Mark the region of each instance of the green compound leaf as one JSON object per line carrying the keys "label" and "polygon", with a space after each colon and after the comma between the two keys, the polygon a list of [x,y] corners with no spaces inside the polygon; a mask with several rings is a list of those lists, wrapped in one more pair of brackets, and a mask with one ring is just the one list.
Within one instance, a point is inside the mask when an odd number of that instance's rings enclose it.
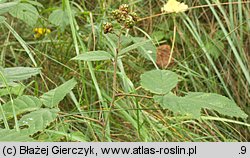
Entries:
{"label": "green compound leaf", "polygon": [[[40,68],[21,67],[4,68],[0,67],[0,73],[4,74],[3,75],[3,76],[7,82],[8,83],[10,83],[14,81],[19,81],[27,79],[31,77],[32,76],[36,75],[40,73]],[[0,78],[0,85],[3,84],[4,86],[4,80],[1,76]]]}
{"label": "green compound leaf", "polygon": [[17,18],[23,21],[28,24],[28,25],[33,26],[35,25],[39,17],[39,14],[37,10],[33,5],[26,3],[20,3],[10,9],[9,12],[12,16]]}
{"label": "green compound leaf", "polygon": [[11,94],[14,94],[20,96],[22,95],[24,90],[25,90],[26,87],[25,86],[20,84],[15,84],[17,85],[10,86],[7,88],[1,88],[0,91],[0,97]]}
{"label": "green compound leaf", "polygon": [[39,131],[43,131],[47,126],[57,118],[59,110],[57,109],[52,109],[44,108],[32,112],[23,116],[19,121],[19,125],[22,126],[28,126],[28,128],[27,129],[23,129],[24,133],[28,134],[29,135],[33,134]]}
{"label": "green compound leaf", "polygon": [[19,2],[8,2],[0,1],[0,15],[5,13],[9,11],[12,7],[16,6]]}
{"label": "green compound leaf", "polygon": [[[23,95],[25,96],[21,96],[13,100],[13,104],[15,109],[16,115],[19,115],[28,112],[33,111],[38,109],[42,106],[42,102],[37,98],[33,96]],[[12,102],[10,101],[5,104],[2,105],[3,111],[6,118],[12,118],[13,116]],[[3,115],[0,111],[0,122],[3,119]]]}
{"label": "green compound leaf", "polygon": [[165,70],[151,70],[153,71],[149,71],[141,75],[141,85],[144,89],[148,90],[153,93],[158,94],[166,94],[170,92],[177,84],[178,82],[178,78],[177,74],[171,71]]}
{"label": "green compound leaf", "polygon": [[43,8],[43,5],[40,3],[36,1],[28,0],[27,3],[29,3],[35,6]]}
{"label": "green compound leaf", "polygon": [[91,61],[95,61],[108,60],[113,58],[111,54],[105,51],[89,51],[91,52],[87,52],[79,55],[73,58],[72,60],[76,60]]}
{"label": "green compound leaf", "polygon": [[41,99],[41,100],[45,106],[51,108],[57,106],[61,100],[63,100],[64,97],[74,88],[77,83],[74,79],[72,79],[68,81],[56,88],[48,92],[43,94],[40,99]]}
{"label": "green compound leaf", "polygon": [[60,8],[61,9],[54,10],[50,15],[48,20],[53,24],[59,27],[60,27],[61,31],[64,31],[66,26],[69,25],[69,18],[67,12],[63,10]]}
{"label": "green compound leaf", "polygon": [[21,132],[23,131],[18,132],[14,130],[0,129],[0,142],[31,142],[36,141],[30,137],[25,133]]}
{"label": "green compound leaf", "polygon": [[168,94],[164,96],[154,96],[154,100],[158,103],[163,107],[168,109],[174,112],[175,113],[182,115],[186,115],[190,116],[194,118],[199,118],[201,115],[201,109],[205,109],[214,110],[220,113],[221,114],[233,117],[247,118],[249,116],[243,112],[237,105],[236,103],[226,97],[222,96],[218,94],[211,93],[193,92],[192,92],[190,93],[184,97],[179,97],[172,94]]}

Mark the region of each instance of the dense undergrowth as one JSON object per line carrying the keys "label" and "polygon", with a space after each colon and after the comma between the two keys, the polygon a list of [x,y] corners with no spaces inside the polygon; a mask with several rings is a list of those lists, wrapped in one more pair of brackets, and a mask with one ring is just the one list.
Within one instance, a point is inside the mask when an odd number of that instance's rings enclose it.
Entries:
{"label": "dense undergrowth", "polygon": [[[19,1],[6,1],[0,0],[0,7],[0,108],[0,141],[155,141],[250,141],[250,121],[247,117],[250,113],[250,77],[249,73],[250,63],[250,1],[215,1],[209,0],[195,1],[184,1],[189,7],[187,11],[178,13],[161,13],[161,9],[166,2],[161,0],[116,1],[106,0],[80,0],[72,1],[66,0],[58,1],[54,0],[34,1],[27,0]],[[111,12],[124,3],[128,4],[129,9],[138,15],[139,19],[133,27],[124,28],[112,17]],[[159,45],[167,45],[172,50],[167,53],[172,53],[171,63],[163,67],[156,61]],[[109,21],[113,26],[114,32],[105,34],[103,28]]]}

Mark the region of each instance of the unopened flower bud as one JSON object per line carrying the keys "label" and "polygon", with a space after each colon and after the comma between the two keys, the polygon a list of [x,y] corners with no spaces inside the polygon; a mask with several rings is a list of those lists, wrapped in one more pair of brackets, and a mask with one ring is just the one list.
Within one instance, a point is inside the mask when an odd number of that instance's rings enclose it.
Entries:
{"label": "unopened flower bud", "polygon": [[133,19],[136,23],[139,19],[138,15],[134,12],[132,12],[128,14],[133,18]]}
{"label": "unopened flower bud", "polygon": [[127,28],[131,28],[135,25],[135,21],[133,20],[132,16],[129,15],[129,17],[128,15],[125,21],[125,27]]}
{"label": "unopened flower bud", "polygon": [[107,22],[107,24],[106,22],[103,26],[104,34],[105,34],[109,33],[113,31],[113,25],[112,24]]}
{"label": "unopened flower bud", "polygon": [[121,12],[128,13],[128,5],[127,4],[123,4],[119,6],[119,9]]}

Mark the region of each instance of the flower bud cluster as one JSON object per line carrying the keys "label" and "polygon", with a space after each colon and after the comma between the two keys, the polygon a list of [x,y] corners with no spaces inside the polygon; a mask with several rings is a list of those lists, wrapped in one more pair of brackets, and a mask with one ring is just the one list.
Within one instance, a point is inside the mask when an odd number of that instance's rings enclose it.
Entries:
{"label": "flower bud cluster", "polygon": [[[138,20],[139,18],[135,12],[130,11],[128,6],[127,4],[123,4],[119,6],[119,9],[113,10],[112,13],[113,18],[122,26],[125,28],[130,29],[133,27]],[[112,24],[107,22],[103,25],[104,33],[109,33],[113,31],[113,27]]]}
{"label": "flower bud cluster", "polygon": [[117,22],[124,26],[124,27],[129,29],[133,27],[138,20],[139,19],[136,13],[129,10],[128,6],[127,4],[123,4],[118,8],[120,9],[117,9],[113,11],[112,10],[112,14],[114,18],[114,20],[115,18]]}

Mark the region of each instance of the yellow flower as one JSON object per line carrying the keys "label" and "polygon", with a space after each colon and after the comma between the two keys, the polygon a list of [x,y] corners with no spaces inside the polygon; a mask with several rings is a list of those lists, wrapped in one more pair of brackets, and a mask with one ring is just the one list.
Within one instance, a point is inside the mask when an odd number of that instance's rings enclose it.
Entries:
{"label": "yellow flower", "polygon": [[44,35],[51,33],[51,30],[46,28],[34,28],[34,30],[33,30],[35,34],[34,35],[35,38],[39,38]]}
{"label": "yellow flower", "polygon": [[36,39],[41,37],[41,35],[37,33],[38,34],[34,34],[34,38]]}
{"label": "yellow flower", "polygon": [[187,5],[183,3],[178,2],[175,0],[167,0],[169,1],[165,4],[164,5],[161,9],[162,12],[169,12],[167,13],[176,12],[174,13],[182,12],[186,11],[188,9],[188,5]]}

